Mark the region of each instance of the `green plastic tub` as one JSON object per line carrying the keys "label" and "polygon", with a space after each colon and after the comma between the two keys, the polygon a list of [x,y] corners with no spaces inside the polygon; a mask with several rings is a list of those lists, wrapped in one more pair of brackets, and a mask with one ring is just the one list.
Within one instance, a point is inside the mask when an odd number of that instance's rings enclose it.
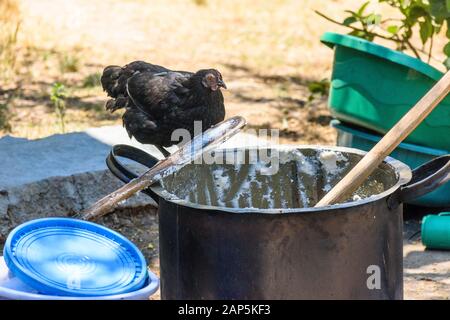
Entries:
{"label": "green plastic tub", "polygon": [[[368,152],[382,137],[377,135],[366,132],[361,129],[346,125],[337,120],[332,120],[330,125],[337,130],[337,145],[347,147],[357,148]],[[407,143],[401,143],[394,151],[391,155],[394,158],[403,162],[413,169],[436,157],[450,153],[448,151],[430,148]],[[429,207],[450,207],[450,182],[430,193],[409,203],[411,204]]]}
{"label": "green plastic tub", "polygon": [[445,212],[438,215],[429,215],[425,216],[422,220],[421,234],[422,242],[424,246],[430,249],[450,250],[450,212]]}
{"label": "green plastic tub", "polygon": [[[325,33],[321,38],[322,42],[334,49],[334,59],[329,100],[329,106],[334,117],[341,120],[384,134],[442,77],[443,73],[429,65],[417,59],[404,54],[356,37],[332,33]],[[444,99],[441,103],[405,141],[432,148],[450,150],[450,96]]]}

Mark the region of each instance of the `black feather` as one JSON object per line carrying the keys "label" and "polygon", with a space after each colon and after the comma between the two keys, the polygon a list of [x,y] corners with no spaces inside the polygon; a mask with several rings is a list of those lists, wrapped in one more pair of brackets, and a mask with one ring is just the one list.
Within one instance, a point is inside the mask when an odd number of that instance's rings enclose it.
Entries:
{"label": "black feather", "polygon": [[112,112],[124,107],[126,111],[123,116],[123,123],[129,135],[142,143],[166,147],[175,144],[171,139],[172,132],[176,129],[183,128],[194,134],[194,121],[201,121],[203,131],[223,120],[225,116],[224,100],[220,89],[214,90],[204,85],[205,75],[212,74],[222,78],[217,70],[211,69],[201,70],[195,73],[180,71],[172,71],[166,68],[141,61],[135,61],[123,67],[111,66],[105,68],[101,80],[103,88],[111,98],[106,104],[106,108]]}

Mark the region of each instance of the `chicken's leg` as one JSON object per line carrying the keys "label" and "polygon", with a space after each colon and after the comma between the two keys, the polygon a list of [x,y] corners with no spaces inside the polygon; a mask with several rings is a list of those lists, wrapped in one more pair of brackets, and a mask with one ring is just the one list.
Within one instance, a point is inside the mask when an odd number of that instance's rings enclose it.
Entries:
{"label": "chicken's leg", "polygon": [[162,154],[164,157],[165,158],[169,157],[172,154],[168,151],[163,147],[158,145],[154,145]]}

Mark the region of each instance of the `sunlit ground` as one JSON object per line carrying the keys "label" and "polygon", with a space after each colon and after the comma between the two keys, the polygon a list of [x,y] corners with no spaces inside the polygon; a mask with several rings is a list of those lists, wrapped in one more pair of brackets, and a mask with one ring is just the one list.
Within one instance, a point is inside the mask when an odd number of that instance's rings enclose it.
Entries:
{"label": "sunlit ground", "polygon": [[99,85],[98,78],[104,66],[111,64],[122,65],[133,60],[141,59],[175,69],[194,71],[201,68],[214,67],[221,71],[229,88],[225,95],[228,116],[239,114],[247,118],[251,126],[258,128],[281,128],[282,142],[334,144],[335,133],[328,125],[330,118],[326,105],[326,97],[319,96],[311,103],[307,102],[310,93],[306,85],[312,81],[319,81],[329,77],[333,58],[332,50],[320,43],[319,38],[324,31],[347,31],[315,15],[314,10],[318,9],[338,19],[343,17],[345,9],[358,6],[364,1],[296,0],[261,1],[243,0],[221,1],[211,0],[203,7],[190,0],[161,1],[77,0],[66,1],[44,0],[22,0],[20,4],[22,21],[15,50],[15,72],[2,80],[0,102],[9,106],[11,135],[32,138],[38,138],[61,132],[61,126],[49,97],[50,89],[55,82],[63,83],[67,89],[65,127],[66,132],[77,131],[90,127],[121,123],[120,113],[111,115],[102,108],[106,98]]}

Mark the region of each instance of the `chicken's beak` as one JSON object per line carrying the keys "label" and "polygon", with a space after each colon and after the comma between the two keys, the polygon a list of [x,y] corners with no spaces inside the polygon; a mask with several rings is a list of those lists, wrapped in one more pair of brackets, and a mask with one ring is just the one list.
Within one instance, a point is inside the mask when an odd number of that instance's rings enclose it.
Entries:
{"label": "chicken's beak", "polygon": [[224,84],[223,80],[219,80],[217,84],[218,86],[223,88],[226,89],[227,89],[227,87],[225,83]]}

